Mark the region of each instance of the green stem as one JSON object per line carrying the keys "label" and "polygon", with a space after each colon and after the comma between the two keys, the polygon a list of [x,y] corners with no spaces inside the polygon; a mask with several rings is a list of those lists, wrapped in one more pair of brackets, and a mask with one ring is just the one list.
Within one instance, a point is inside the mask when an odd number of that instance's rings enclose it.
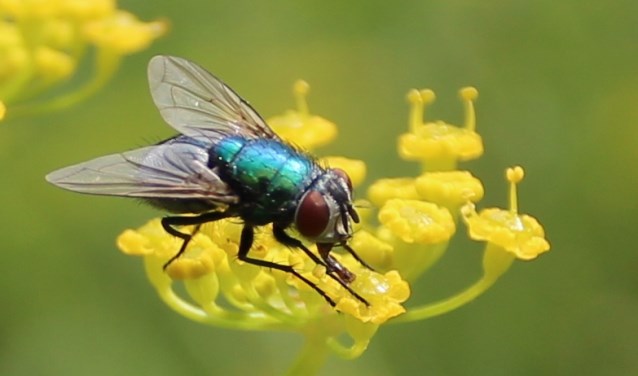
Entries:
{"label": "green stem", "polygon": [[421,173],[431,172],[448,171],[452,171],[456,169],[458,160],[455,158],[452,157],[448,158],[436,158],[428,160],[421,160]]}
{"label": "green stem", "polygon": [[[162,267],[165,260],[149,256],[144,258],[144,267],[149,280],[164,303],[180,315],[193,321],[208,325],[221,327],[229,329],[250,330],[290,330],[290,325],[270,316],[265,315],[258,311],[252,312],[239,309],[234,311],[229,310],[216,305],[214,301],[208,302],[192,292],[197,289],[194,284],[186,285],[186,290],[190,297],[189,301],[184,299],[173,290],[173,281],[164,273]],[[198,306],[191,301],[197,302]]]}
{"label": "green stem", "polygon": [[393,323],[400,323],[417,321],[427,319],[436,316],[444,314],[460,307],[470,302],[487,290],[495,281],[494,279],[488,279],[484,277],[477,282],[459,294],[435,303],[424,305],[415,309],[411,309],[403,315],[391,321]]}
{"label": "green stem", "polygon": [[425,246],[421,244],[403,244],[395,249],[395,266],[397,270],[401,270],[401,274],[404,279],[413,282],[436,263],[445,253],[449,242],[444,242]]}
{"label": "green stem", "polygon": [[369,338],[356,340],[354,342],[351,346],[346,346],[340,343],[335,337],[327,339],[327,343],[331,350],[335,353],[341,358],[350,360],[355,359],[362,355],[367,348],[370,342]]}
{"label": "green stem", "polygon": [[488,243],[485,249],[483,259],[483,275],[481,279],[460,293],[449,298],[434,303],[411,309],[405,314],[391,321],[393,323],[411,322],[426,319],[447,313],[464,305],[470,302],[480,295],[492,286],[504,272],[508,270],[515,258],[512,253],[508,252],[492,243]]}
{"label": "green stem", "polygon": [[328,348],[326,343],[326,339],[321,336],[309,335],[307,334],[305,338],[305,342],[300,353],[298,355],[293,364],[286,374],[290,376],[295,376],[299,375],[308,376],[316,375],[324,365],[328,356]]}
{"label": "green stem", "polygon": [[259,314],[252,314],[248,312],[230,312],[213,305],[209,305],[204,307],[197,307],[187,302],[181,298],[170,288],[156,290],[166,305],[181,315],[193,321],[208,325],[220,327],[228,329],[251,330],[286,330],[287,326],[270,317]]}

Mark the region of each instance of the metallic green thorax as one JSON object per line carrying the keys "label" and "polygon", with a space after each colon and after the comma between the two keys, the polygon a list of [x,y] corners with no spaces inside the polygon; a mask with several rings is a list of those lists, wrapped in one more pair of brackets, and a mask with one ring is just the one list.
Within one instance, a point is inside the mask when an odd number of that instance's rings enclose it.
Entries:
{"label": "metallic green thorax", "polygon": [[247,139],[233,135],[222,140],[211,149],[211,163],[220,167],[220,175],[239,195],[241,199],[241,204],[238,209],[243,219],[255,225],[260,225],[272,222],[283,222],[292,221],[298,200],[315,177],[323,171],[306,155],[279,141],[271,139]]}

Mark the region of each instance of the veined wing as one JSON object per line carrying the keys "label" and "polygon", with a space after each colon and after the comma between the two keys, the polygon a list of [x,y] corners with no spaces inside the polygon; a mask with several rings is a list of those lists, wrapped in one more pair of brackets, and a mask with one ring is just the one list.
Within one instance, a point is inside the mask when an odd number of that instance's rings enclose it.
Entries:
{"label": "veined wing", "polygon": [[236,134],[249,138],[279,138],[251,106],[228,86],[203,68],[192,62],[181,58],[170,56],[155,56],[150,61],[148,67],[148,76],[151,95],[164,120],[175,129],[185,135],[193,137],[205,136],[214,141],[224,136]]}
{"label": "veined wing", "polygon": [[142,148],[122,153],[105,156],[52,172],[46,176],[47,181],[67,190],[90,194],[150,198],[203,199],[222,204],[236,203],[238,198],[226,183],[221,180],[214,170],[207,167],[208,155],[207,150],[192,139],[185,137],[178,137],[161,144]]}

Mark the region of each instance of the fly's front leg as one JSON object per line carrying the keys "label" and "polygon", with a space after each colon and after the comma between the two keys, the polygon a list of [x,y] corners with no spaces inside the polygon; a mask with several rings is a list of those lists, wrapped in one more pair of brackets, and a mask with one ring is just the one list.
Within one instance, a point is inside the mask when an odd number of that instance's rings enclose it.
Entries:
{"label": "fly's front leg", "polygon": [[238,253],[238,258],[243,261],[252,264],[268,268],[274,269],[293,274],[293,275],[301,280],[321,295],[333,308],[336,304],[327,294],[314,283],[303,276],[299,273],[290,265],[284,265],[260,259],[257,259],[247,256],[254,241],[254,228],[246,224],[242,230]]}
{"label": "fly's front leg", "polygon": [[276,240],[287,246],[300,249],[310,257],[317,265],[321,265],[326,268],[326,272],[331,278],[337,282],[358,300],[367,305],[368,307],[370,305],[368,301],[353,290],[348,284],[353,281],[355,277],[353,273],[352,273],[335,259],[328,254],[330,250],[331,246],[327,250],[324,255],[325,248],[322,248],[323,244],[317,244],[317,245],[324,260],[321,259],[307,248],[301,241],[288,235],[283,227],[277,225],[273,225],[273,234]]}
{"label": "fly's front leg", "polygon": [[278,225],[273,224],[273,235],[278,242],[282,244],[292,248],[296,248],[300,249],[308,256],[318,265],[323,265],[327,270],[331,268],[325,263],[316,255],[303,245],[301,241],[290,236],[286,233],[284,228]]}
{"label": "fly's front leg", "polygon": [[356,253],[353,248],[348,245],[348,244],[344,242],[340,245],[349,253],[362,265],[366,268],[372,271],[376,271]]}

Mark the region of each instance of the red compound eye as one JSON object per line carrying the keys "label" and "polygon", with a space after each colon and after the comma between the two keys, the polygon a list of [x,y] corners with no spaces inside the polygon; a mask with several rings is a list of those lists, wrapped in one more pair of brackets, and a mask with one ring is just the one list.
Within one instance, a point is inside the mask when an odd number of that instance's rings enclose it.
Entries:
{"label": "red compound eye", "polygon": [[296,212],[295,223],[298,230],[301,234],[307,237],[312,238],[317,236],[324,232],[329,222],[330,216],[330,209],[322,194],[317,191],[309,191],[302,199]]}
{"label": "red compound eye", "polygon": [[352,188],[353,189],[351,180],[349,176],[343,169],[337,168],[333,168],[332,170],[334,173],[345,181],[350,192],[352,192]]}

